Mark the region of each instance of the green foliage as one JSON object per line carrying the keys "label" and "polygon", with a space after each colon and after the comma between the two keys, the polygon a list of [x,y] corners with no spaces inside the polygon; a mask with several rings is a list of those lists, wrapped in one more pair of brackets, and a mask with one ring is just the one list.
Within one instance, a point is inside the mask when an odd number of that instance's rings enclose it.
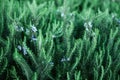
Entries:
{"label": "green foliage", "polygon": [[120,9],[119,11],[120,4],[120,0],[103,0],[105,1],[97,0],[41,0],[0,0],[0,40],[0,80],[119,80],[120,74],[120,21],[119,17]]}

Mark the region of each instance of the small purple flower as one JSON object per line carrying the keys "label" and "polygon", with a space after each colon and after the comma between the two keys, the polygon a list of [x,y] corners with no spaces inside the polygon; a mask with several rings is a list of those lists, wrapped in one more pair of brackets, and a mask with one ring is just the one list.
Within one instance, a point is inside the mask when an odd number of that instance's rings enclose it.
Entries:
{"label": "small purple flower", "polygon": [[32,41],[37,41],[37,38],[32,38]]}
{"label": "small purple flower", "polygon": [[24,28],[16,25],[15,28],[15,30],[19,32],[24,31]]}
{"label": "small purple flower", "polygon": [[19,51],[21,51],[25,56],[27,53],[27,48],[25,47],[23,47],[19,45],[17,47]]}
{"label": "small purple flower", "polygon": [[19,44],[17,47],[21,52],[22,48]]}
{"label": "small purple flower", "polygon": [[34,34],[32,34],[31,41],[32,42],[33,41],[37,41],[37,39]]}
{"label": "small purple flower", "polygon": [[61,62],[65,62],[70,61],[70,58],[63,58],[62,57]]}
{"label": "small purple flower", "polygon": [[89,20],[88,25],[91,29],[92,27],[92,22],[90,21]]}
{"label": "small purple flower", "polygon": [[92,22],[90,20],[89,22],[86,22],[85,21],[84,26],[86,29],[86,31],[89,31],[92,27]]}
{"label": "small purple flower", "polygon": [[23,48],[23,54],[26,55],[27,54],[27,50],[24,46]]}
{"label": "small purple flower", "polygon": [[37,30],[37,28],[33,25],[32,24],[31,28],[33,32],[36,32]]}

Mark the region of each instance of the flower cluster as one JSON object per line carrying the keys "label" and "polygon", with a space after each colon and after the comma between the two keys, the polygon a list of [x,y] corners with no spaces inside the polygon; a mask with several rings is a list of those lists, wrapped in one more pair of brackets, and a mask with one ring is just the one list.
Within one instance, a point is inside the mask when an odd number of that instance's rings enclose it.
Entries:
{"label": "flower cluster", "polygon": [[70,58],[66,58],[64,56],[61,60],[61,62],[66,62],[70,61]]}
{"label": "flower cluster", "polygon": [[37,32],[37,28],[33,25],[32,24],[31,29],[33,32]]}
{"label": "flower cluster", "polygon": [[24,28],[19,26],[15,26],[15,30],[19,32],[25,31],[24,30]]}
{"label": "flower cluster", "polygon": [[18,45],[17,47],[19,51],[21,51],[25,56],[27,53],[27,48],[24,46]]}
{"label": "flower cluster", "polygon": [[86,30],[87,31],[91,30],[93,25],[92,26],[92,22],[90,20],[89,22],[85,22],[84,25],[84,26]]}
{"label": "flower cluster", "polygon": [[31,43],[33,41],[37,41],[37,39],[33,33],[31,37]]}

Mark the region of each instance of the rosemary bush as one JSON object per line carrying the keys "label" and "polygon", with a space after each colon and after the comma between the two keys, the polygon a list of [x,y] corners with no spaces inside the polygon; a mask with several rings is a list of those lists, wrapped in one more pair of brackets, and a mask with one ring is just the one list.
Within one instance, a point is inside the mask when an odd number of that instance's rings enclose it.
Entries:
{"label": "rosemary bush", "polygon": [[120,8],[119,10],[120,4],[120,0],[62,0],[0,0],[0,58],[0,80],[120,80],[120,18]]}

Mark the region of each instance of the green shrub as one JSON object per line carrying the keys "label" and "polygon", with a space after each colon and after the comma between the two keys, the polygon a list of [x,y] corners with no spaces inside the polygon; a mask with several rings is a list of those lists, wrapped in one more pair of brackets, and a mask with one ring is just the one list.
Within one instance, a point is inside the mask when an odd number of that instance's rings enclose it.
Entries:
{"label": "green shrub", "polygon": [[120,9],[119,11],[120,4],[118,0],[103,0],[105,1],[97,0],[4,0],[0,0],[0,40],[0,80],[119,80],[120,74],[120,30],[120,22],[119,17]]}

